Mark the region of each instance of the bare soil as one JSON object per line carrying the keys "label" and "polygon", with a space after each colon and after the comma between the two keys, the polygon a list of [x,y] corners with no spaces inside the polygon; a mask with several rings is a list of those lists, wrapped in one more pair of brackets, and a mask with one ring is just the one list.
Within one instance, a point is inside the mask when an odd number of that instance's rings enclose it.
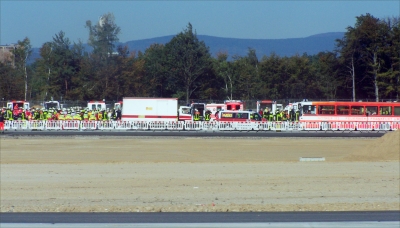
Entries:
{"label": "bare soil", "polygon": [[[4,135],[0,139],[0,180],[1,212],[148,212],[237,211],[329,211],[400,210],[400,131],[388,133],[378,139],[364,138],[200,138],[132,137],[24,137],[15,138]],[[300,162],[299,157],[323,157],[326,161],[314,162]]]}

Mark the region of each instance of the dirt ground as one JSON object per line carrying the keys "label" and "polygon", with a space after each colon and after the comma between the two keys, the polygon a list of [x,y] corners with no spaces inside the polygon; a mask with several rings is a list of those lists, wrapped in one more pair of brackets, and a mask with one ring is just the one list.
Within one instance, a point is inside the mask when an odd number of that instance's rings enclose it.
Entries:
{"label": "dirt ground", "polygon": [[[1,179],[0,196],[1,212],[148,212],[239,211],[325,211],[400,210],[400,131],[387,133],[380,138],[188,138],[142,137],[22,137],[16,138],[5,135],[0,137]],[[309,157],[325,158],[325,161],[299,161],[300,157]]]}

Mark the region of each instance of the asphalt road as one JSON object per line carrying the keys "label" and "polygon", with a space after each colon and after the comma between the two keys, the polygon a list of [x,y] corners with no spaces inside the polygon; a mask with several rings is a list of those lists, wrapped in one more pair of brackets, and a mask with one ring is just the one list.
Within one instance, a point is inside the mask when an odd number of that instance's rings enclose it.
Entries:
{"label": "asphalt road", "polygon": [[150,213],[0,213],[0,223],[257,223],[298,222],[358,222],[362,221],[367,222],[393,222],[400,221],[400,211],[371,211],[355,212],[350,212],[240,212],[242,213],[229,212],[225,213],[221,212],[217,213],[199,212],[172,212]]}

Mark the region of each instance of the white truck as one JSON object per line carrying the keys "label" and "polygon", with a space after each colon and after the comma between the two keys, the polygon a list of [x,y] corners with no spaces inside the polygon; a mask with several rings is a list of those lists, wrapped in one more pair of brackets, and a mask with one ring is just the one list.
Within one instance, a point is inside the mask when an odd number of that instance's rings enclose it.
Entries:
{"label": "white truck", "polygon": [[61,108],[59,102],[57,101],[47,101],[49,102],[45,102],[44,105],[45,109],[48,110],[51,108],[53,108],[57,110],[61,110],[59,109]]}
{"label": "white truck", "polygon": [[106,105],[104,101],[89,101],[87,105],[88,110],[98,110],[98,111],[102,110],[106,110]]}
{"label": "white truck", "polygon": [[122,121],[144,120],[153,121],[178,121],[178,98],[148,98],[128,97],[124,97],[123,100],[122,117]]}
{"label": "white truck", "polygon": [[259,112],[262,108],[263,112],[267,107],[270,112],[274,113],[278,110],[283,110],[283,105],[281,104],[277,104],[276,101],[268,100],[259,100],[261,101],[257,101],[257,112]]}

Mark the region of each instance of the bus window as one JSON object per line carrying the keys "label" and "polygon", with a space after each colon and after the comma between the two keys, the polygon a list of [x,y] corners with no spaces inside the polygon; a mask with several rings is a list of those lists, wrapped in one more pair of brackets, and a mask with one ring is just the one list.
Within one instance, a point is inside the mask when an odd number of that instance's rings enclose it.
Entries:
{"label": "bus window", "polygon": [[314,105],[303,105],[302,108],[303,114],[316,114],[316,106]]}
{"label": "bus window", "polygon": [[400,116],[400,107],[394,107],[394,115],[396,116]]}
{"label": "bus window", "polygon": [[391,106],[381,106],[380,109],[380,115],[392,115],[392,111]]}
{"label": "bus window", "polygon": [[365,110],[363,106],[352,106],[351,109],[351,115],[365,115]]}
{"label": "bus window", "polygon": [[349,115],[350,113],[349,114],[350,109],[349,106],[337,106],[336,113],[339,115]]}
{"label": "bus window", "polygon": [[367,115],[375,115],[377,114],[377,110],[378,110],[376,106],[366,106]]}
{"label": "bus window", "polygon": [[318,114],[334,115],[335,113],[335,111],[334,106],[328,105],[322,105],[318,106]]}

